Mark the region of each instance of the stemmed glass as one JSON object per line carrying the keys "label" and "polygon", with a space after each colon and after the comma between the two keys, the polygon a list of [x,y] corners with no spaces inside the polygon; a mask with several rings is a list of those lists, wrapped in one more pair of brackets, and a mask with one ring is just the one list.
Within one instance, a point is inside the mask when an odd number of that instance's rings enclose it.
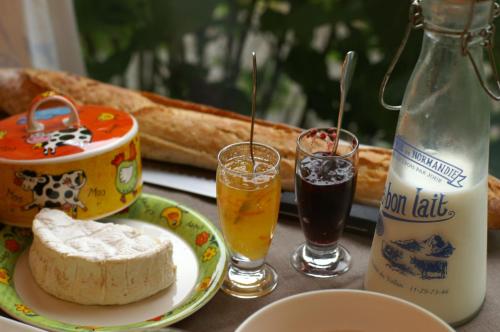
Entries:
{"label": "stemmed glass", "polygon": [[346,221],[350,211],[355,189],[358,159],[358,139],[351,133],[345,130],[340,130],[338,145],[335,155],[332,151],[336,137],[336,128],[324,128],[322,129],[311,129],[302,133],[297,141],[295,188],[301,226],[306,239],[305,243],[301,245],[292,253],[291,264],[297,270],[307,275],[321,278],[332,277],[342,274],[348,271],[351,265],[351,257],[349,253],[339,242]]}
{"label": "stemmed glass", "polygon": [[219,218],[225,241],[231,254],[231,260],[226,277],[222,286],[222,290],[231,295],[242,298],[250,298],[262,296],[272,291],[277,285],[277,272],[269,265],[264,263],[271,242],[278,217],[281,189],[279,169],[280,155],[274,148],[263,144],[253,143],[254,164],[251,158],[249,141],[230,145],[222,149],[218,155],[217,179],[216,183]]}

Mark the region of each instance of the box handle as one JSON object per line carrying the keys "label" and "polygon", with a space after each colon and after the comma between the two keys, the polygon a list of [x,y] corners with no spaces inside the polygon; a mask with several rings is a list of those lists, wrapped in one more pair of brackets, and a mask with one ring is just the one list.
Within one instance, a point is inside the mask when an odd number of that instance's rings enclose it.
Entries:
{"label": "box handle", "polygon": [[80,120],[77,107],[75,103],[69,98],[65,96],[57,94],[52,91],[48,91],[41,94],[34,98],[32,102],[28,111],[27,118],[27,129],[28,133],[34,133],[43,132],[46,126],[41,122],[36,120],[35,115],[37,111],[44,111],[39,109],[43,104],[50,102],[58,102],[63,104],[70,109],[70,115],[62,121],[63,125],[67,128],[80,127]]}

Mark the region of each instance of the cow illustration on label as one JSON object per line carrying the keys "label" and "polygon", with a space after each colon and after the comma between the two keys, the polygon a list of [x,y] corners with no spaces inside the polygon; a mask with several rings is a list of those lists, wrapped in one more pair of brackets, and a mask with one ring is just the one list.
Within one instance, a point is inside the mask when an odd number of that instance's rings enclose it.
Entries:
{"label": "cow illustration on label", "polygon": [[446,278],[448,265],[447,259],[452,255],[455,249],[450,242],[445,241],[440,235],[435,234],[430,237],[422,241],[418,241],[413,239],[401,241],[382,242],[382,255],[387,261],[387,266],[393,270],[405,275],[412,275],[420,278],[424,280],[437,279],[442,279]]}
{"label": "cow illustration on label", "polygon": [[125,157],[125,153],[122,152],[115,156],[111,163],[113,165],[116,167],[116,171],[115,184],[117,190],[121,195],[120,199],[124,204],[126,201],[126,195],[132,193],[135,197],[137,193],[137,186],[139,179],[138,169],[137,154],[136,148],[134,142],[131,142],[129,148],[129,154],[128,158]]}
{"label": "cow illustration on label", "polygon": [[84,170],[76,170],[57,175],[42,174],[38,174],[34,171],[30,170],[25,170],[15,173],[15,184],[21,186],[23,190],[33,192],[33,201],[23,206],[23,210],[29,210],[35,208],[39,210],[43,208],[58,208],[71,213],[72,217],[77,217],[77,209],[78,207],[85,211],[87,210],[86,206],[80,201],[78,197],[87,180]]}
{"label": "cow illustration on label", "polygon": [[58,147],[63,146],[71,146],[82,147],[86,144],[89,144],[92,140],[92,132],[87,128],[83,126],[76,128],[68,128],[55,131],[48,133],[36,133],[31,135],[26,141],[30,144],[34,144],[39,147],[42,147],[44,155],[55,154]]}

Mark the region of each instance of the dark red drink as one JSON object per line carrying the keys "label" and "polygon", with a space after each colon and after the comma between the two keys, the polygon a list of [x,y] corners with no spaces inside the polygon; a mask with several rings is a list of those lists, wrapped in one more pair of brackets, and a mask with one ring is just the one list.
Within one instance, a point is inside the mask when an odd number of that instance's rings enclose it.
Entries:
{"label": "dark red drink", "polygon": [[325,153],[316,153],[312,156],[308,156],[301,160],[296,171],[296,191],[298,207],[302,228],[308,242],[315,246],[330,246],[336,243],[340,237],[349,214],[355,189],[356,171],[350,160],[346,159],[326,159],[321,157],[329,155]]}

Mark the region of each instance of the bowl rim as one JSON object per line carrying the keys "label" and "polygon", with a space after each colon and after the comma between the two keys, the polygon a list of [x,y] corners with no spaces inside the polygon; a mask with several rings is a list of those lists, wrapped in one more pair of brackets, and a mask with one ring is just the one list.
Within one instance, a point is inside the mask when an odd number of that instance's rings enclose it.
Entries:
{"label": "bowl rim", "polygon": [[292,302],[298,299],[313,296],[319,294],[337,293],[354,294],[361,294],[383,299],[397,302],[408,306],[425,314],[444,327],[442,328],[447,328],[449,332],[455,332],[455,330],[446,322],[430,311],[418,305],[403,299],[382,293],[372,291],[357,289],[325,289],[319,290],[309,291],[289,296],[270,303],[255,312],[245,319],[237,328],[234,332],[241,332],[259,315],[273,307],[278,306],[284,303]]}

